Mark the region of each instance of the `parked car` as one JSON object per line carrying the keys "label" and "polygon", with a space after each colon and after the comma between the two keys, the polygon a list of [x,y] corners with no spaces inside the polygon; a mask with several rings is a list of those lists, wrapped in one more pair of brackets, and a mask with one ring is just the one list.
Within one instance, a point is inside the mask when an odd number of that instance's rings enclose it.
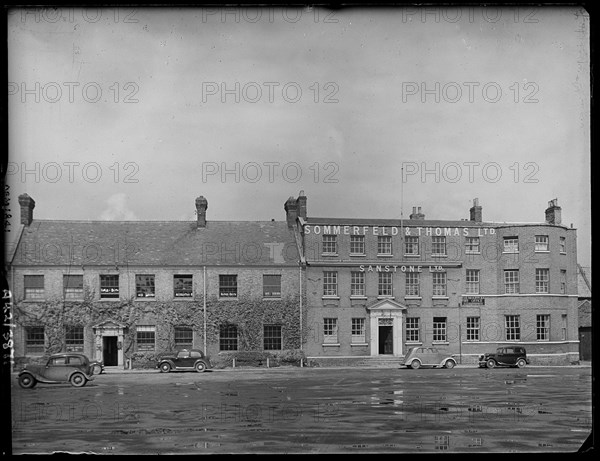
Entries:
{"label": "parked car", "polygon": [[95,361],[90,361],[90,365],[92,370],[92,374],[94,375],[98,375],[104,373],[105,371],[104,365],[102,361],[101,361],[93,360]]}
{"label": "parked car", "polygon": [[456,365],[456,361],[453,356],[442,350],[432,347],[413,347],[408,350],[405,356],[404,363],[405,366],[415,369],[425,366],[452,368]]}
{"label": "parked car", "polygon": [[45,364],[41,365],[27,365],[18,373],[18,382],[21,387],[26,388],[32,388],[38,383],[56,384],[57,383],[69,383],[76,387],[81,387],[85,386],[87,382],[94,379],[93,372],[90,360],[84,354],[76,353],[61,353],[51,355]]}
{"label": "parked car", "polygon": [[479,367],[488,368],[493,368],[497,366],[508,367],[517,367],[521,368],[530,363],[530,361],[527,357],[525,348],[521,346],[505,346],[497,348],[496,353],[487,353],[479,356]]}
{"label": "parked car", "polygon": [[163,354],[157,361],[156,367],[159,368],[161,372],[180,371],[192,371],[203,372],[213,367],[209,357],[205,355],[203,351],[198,349],[183,349],[176,353],[170,354]]}

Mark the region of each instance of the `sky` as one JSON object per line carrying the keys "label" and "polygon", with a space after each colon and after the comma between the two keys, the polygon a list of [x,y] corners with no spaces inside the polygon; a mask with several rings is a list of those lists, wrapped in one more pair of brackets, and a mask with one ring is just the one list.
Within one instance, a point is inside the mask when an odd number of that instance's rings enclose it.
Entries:
{"label": "sky", "polygon": [[308,216],[346,218],[407,218],[415,205],[421,207],[426,219],[467,219],[474,197],[479,199],[485,222],[543,222],[549,200],[558,199],[564,225],[578,228],[578,260],[584,266],[591,266],[589,15],[580,8],[523,7],[519,8],[351,8],[338,10],[279,8],[124,8],[10,10],[8,15],[9,155],[7,175],[12,223],[5,237],[10,244],[19,226],[18,196],[26,192],[37,202],[33,218],[75,220],[195,220],[195,198],[203,194],[208,200],[207,220],[285,220],[284,201],[303,190],[308,199]]}

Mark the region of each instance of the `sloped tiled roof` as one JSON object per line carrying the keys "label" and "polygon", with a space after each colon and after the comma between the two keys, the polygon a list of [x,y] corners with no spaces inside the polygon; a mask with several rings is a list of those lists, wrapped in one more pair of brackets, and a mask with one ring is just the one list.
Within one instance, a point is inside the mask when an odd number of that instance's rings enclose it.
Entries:
{"label": "sloped tiled roof", "polygon": [[168,266],[235,265],[297,265],[298,253],[293,233],[288,227],[286,222],[276,221],[209,221],[205,228],[197,228],[196,222],[174,221],[76,221],[34,220],[29,227],[25,227],[13,258],[13,266],[35,266],[63,264],[78,265],[113,265],[118,264]]}

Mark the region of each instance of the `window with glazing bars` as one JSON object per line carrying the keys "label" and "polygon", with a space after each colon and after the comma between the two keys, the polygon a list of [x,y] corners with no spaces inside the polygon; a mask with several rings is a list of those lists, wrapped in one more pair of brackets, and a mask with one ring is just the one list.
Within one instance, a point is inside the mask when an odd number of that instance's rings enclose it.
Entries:
{"label": "window with glazing bars", "polygon": [[333,271],[323,271],[323,296],[337,296],[337,272]]}
{"label": "window with glazing bars", "polygon": [[67,300],[71,300],[75,299],[78,300],[83,299],[83,275],[63,275],[64,298]]}
{"label": "window with glazing bars", "polygon": [[44,299],[44,275],[24,275],[24,299],[31,300]]}
{"label": "window with glazing bars", "polygon": [[382,272],[378,272],[378,296],[392,296],[393,294],[392,273]]}
{"label": "window with glazing bars", "polygon": [[67,325],[65,328],[65,343],[67,352],[83,352],[84,342],[84,326]]}
{"label": "window with glazing bars", "polygon": [[364,272],[352,271],[351,274],[351,296],[365,296],[365,276]]}
{"label": "window with glazing bars", "polygon": [[358,254],[362,255],[365,254],[365,239],[363,235],[351,235],[350,238],[350,254]]}
{"label": "window with glazing bars", "polygon": [[337,254],[337,235],[329,235],[325,234],[327,235],[323,235],[323,253]]}
{"label": "window with glazing bars", "polygon": [[263,335],[264,345],[263,343],[264,350],[282,350],[282,329],[281,325],[264,325],[264,330]]}

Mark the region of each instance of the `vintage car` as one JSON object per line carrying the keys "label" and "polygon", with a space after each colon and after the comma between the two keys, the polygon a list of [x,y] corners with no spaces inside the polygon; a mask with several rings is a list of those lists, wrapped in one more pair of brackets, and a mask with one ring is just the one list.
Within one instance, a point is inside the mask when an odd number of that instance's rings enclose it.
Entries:
{"label": "vintage car", "polygon": [[497,348],[496,353],[487,353],[479,356],[479,367],[484,368],[493,368],[497,366],[508,367],[517,367],[521,368],[530,363],[530,361],[527,357],[525,348],[521,346],[505,346]]}
{"label": "vintage car", "polygon": [[76,353],[61,353],[51,355],[45,364],[39,365],[27,365],[18,373],[18,382],[21,387],[26,388],[32,388],[38,383],[54,384],[59,383],[69,383],[76,387],[80,387],[85,386],[88,381],[94,379],[92,367],[90,361],[84,354]]}
{"label": "vintage car", "polygon": [[156,368],[160,369],[161,372],[180,371],[192,371],[203,372],[212,367],[209,357],[204,354],[204,352],[198,349],[182,349],[176,353],[170,354],[162,354],[157,361]]}
{"label": "vintage car", "polygon": [[432,347],[424,347],[420,346],[410,348],[407,352],[404,359],[404,366],[416,369],[420,368],[422,366],[453,368],[456,364],[456,360],[449,354],[442,350]]}

